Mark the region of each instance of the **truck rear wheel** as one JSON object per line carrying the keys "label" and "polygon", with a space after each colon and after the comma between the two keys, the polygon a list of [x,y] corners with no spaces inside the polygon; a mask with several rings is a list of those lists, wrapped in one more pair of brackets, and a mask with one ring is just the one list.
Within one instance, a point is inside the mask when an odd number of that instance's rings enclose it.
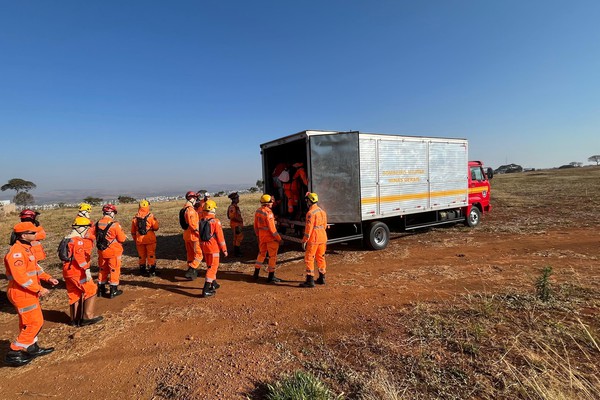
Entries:
{"label": "truck rear wheel", "polygon": [[472,228],[473,228],[479,225],[481,218],[481,213],[479,209],[475,206],[472,206],[468,216],[467,217],[466,221],[466,225]]}
{"label": "truck rear wheel", "polygon": [[375,221],[370,224],[368,229],[365,234],[369,235],[365,238],[369,248],[373,250],[381,250],[387,247],[389,243],[390,237],[390,232],[388,227],[384,222]]}

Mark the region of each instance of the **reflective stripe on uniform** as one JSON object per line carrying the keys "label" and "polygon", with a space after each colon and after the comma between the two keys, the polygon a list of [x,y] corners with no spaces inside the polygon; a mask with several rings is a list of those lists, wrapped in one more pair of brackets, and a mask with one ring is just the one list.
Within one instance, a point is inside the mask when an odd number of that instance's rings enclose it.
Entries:
{"label": "reflective stripe on uniform", "polygon": [[22,313],[36,309],[39,306],[36,304],[34,304],[23,308],[19,308],[18,311],[18,312]]}
{"label": "reflective stripe on uniform", "polygon": [[81,280],[78,282],[81,284],[83,284],[87,282],[87,279],[85,278]]}
{"label": "reflective stripe on uniform", "polygon": [[80,264],[80,268],[81,266],[82,268],[86,266],[88,263],[86,262],[82,262],[84,263]]}
{"label": "reflective stripe on uniform", "polygon": [[33,284],[33,280],[29,279],[29,280],[22,284],[22,287],[26,288],[27,287]]}
{"label": "reflective stripe on uniform", "polygon": [[36,271],[30,271],[26,272],[26,275],[29,276],[37,276],[38,274],[38,272]]}

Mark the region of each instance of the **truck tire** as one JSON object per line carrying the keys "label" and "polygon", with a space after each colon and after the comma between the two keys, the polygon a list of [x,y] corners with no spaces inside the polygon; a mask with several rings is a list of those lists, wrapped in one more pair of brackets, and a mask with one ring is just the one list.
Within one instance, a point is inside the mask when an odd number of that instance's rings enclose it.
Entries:
{"label": "truck tire", "polygon": [[473,228],[479,225],[481,218],[481,213],[479,209],[475,206],[472,206],[469,214],[467,217],[466,221],[466,225],[472,228]]}
{"label": "truck tire", "polygon": [[367,237],[365,237],[368,247],[373,250],[381,250],[387,247],[389,243],[390,237],[390,232],[388,226],[384,223],[379,221],[375,221],[370,224],[367,231],[366,230]]}

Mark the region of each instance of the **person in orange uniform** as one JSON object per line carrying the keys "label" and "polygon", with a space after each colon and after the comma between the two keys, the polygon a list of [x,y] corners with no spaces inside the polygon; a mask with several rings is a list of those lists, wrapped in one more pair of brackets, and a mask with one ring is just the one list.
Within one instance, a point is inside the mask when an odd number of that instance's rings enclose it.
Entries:
{"label": "person in orange uniform", "polygon": [[[36,234],[35,240],[31,242],[31,250],[35,257],[37,262],[41,261],[46,259],[46,254],[40,241],[46,239],[46,233],[37,218],[40,213],[36,211],[29,209],[25,209],[20,212],[19,217],[21,222],[30,222],[40,229]],[[11,236],[10,244],[12,245],[16,240],[16,234],[13,232]]]}
{"label": "person in orange uniform", "polygon": [[51,353],[55,348],[41,348],[38,344],[38,334],[43,326],[44,320],[39,299],[49,293],[48,289],[41,286],[40,281],[45,281],[54,286],[58,284],[58,281],[42,270],[37,263],[30,243],[36,240],[36,235],[42,230],[31,221],[17,223],[13,229],[17,240],[10,248],[4,259],[7,278],[9,282],[7,292],[8,299],[15,307],[19,317],[19,336],[11,343],[10,348],[5,357],[5,362],[10,365],[17,366],[28,364],[36,357]]}
{"label": "person in orange uniform", "polygon": [[258,279],[261,267],[268,253],[269,257],[268,264],[268,283],[282,282],[279,278],[275,277],[275,269],[278,250],[283,241],[276,228],[272,209],[274,201],[271,195],[263,194],[260,199],[261,207],[255,212],[254,221],[254,230],[259,242],[259,253],[256,261],[253,279]]}
{"label": "person in orange uniform", "polygon": [[[112,299],[124,292],[118,288],[121,268],[121,259],[123,252],[123,248],[122,244],[126,239],[126,235],[120,224],[114,219],[117,213],[117,209],[114,205],[109,203],[102,207],[103,216],[95,225],[95,229],[94,233],[97,239],[99,272],[98,283],[99,295],[106,296]],[[106,239],[108,242],[108,246],[105,250],[100,249],[99,230],[106,230]],[[105,286],[108,281],[109,289],[108,294]]]}
{"label": "person in orange uniform", "polygon": [[94,308],[97,291],[97,287],[92,278],[90,267],[90,262],[95,239],[91,227],[91,222],[88,218],[82,217],[77,217],[72,224],[72,231],[66,238],[68,240],[68,253],[71,261],[63,261],[63,275],[65,282],[69,301],[71,320],[71,326],[82,326],[91,325],[101,321],[104,317],[100,316],[94,317]]}
{"label": "person in orange uniform", "polygon": [[233,237],[234,257],[242,257],[241,248],[241,243],[244,237],[243,232],[243,225],[244,225],[242,216],[241,211],[238,205],[239,203],[239,194],[236,192],[234,192],[230,194],[229,193],[228,198],[231,199],[231,203],[228,208],[227,215],[230,221],[230,225]]}
{"label": "person in orange uniform", "polygon": [[[301,287],[307,287],[311,288],[315,286],[315,283],[324,285],[325,283],[326,264],[324,256],[326,250],[327,236],[326,232],[327,226],[327,213],[318,206],[318,194],[307,192],[305,198],[306,202],[309,208],[306,214],[305,230],[302,242],[303,249],[305,250],[306,281],[300,284]],[[314,280],[314,270],[315,258],[319,272],[319,277],[316,282]]]}
{"label": "person in orange uniform", "polygon": [[300,162],[293,164],[293,166],[296,170],[291,180],[292,184],[291,190],[293,198],[293,203],[296,210],[295,210],[298,215],[295,215],[298,219],[303,210],[302,209],[302,204],[300,203],[300,199],[301,193],[305,193],[308,188],[308,179],[304,168],[304,164]]}
{"label": "person in orange uniform", "polygon": [[156,245],[157,241],[155,233],[159,228],[159,223],[155,216],[150,211],[150,206],[148,200],[142,200],[139,204],[139,208],[137,214],[133,217],[131,225],[131,233],[136,245],[139,258],[138,263],[141,275],[156,276]]}
{"label": "person in orange uniform", "polygon": [[221,250],[226,258],[228,254],[222,227],[220,220],[216,218],[216,203],[212,200],[206,200],[203,207],[205,214],[203,222],[210,224],[210,240],[206,241],[201,240],[200,245],[207,267],[206,275],[202,295],[202,297],[209,297],[214,295],[220,286],[216,280],[216,276],[220,261]]}
{"label": "person in orange uniform", "polygon": [[203,257],[199,242],[199,213],[193,208],[196,202],[198,197],[197,193],[189,190],[186,194],[186,203],[184,206],[185,211],[184,218],[189,227],[183,231],[183,237],[185,244],[187,256],[187,261],[188,269],[185,274],[185,277],[192,281],[198,277],[198,270]]}

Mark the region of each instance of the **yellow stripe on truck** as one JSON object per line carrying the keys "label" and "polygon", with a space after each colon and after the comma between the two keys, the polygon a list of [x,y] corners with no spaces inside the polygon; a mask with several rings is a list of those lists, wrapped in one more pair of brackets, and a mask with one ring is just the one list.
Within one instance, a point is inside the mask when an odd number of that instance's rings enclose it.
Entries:
{"label": "yellow stripe on truck", "polygon": [[[422,199],[430,197],[442,197],[458,195],[464,195],[466,190],[462,189],[460,190],[453,190],[434,192],[426,192],[411,194],[394,195],[382,196],[380,199],[380,203]],[[377,197],[371,197],[369,198],[361,198],[362,204],[377,204]]]}
{"label": "yellow stripe on truck", "polygon": [[483,187],[479,187],[469,188],[469,194],[477,193],[481,193],[488,190],[489,189],[485,186],[481,186]]}

